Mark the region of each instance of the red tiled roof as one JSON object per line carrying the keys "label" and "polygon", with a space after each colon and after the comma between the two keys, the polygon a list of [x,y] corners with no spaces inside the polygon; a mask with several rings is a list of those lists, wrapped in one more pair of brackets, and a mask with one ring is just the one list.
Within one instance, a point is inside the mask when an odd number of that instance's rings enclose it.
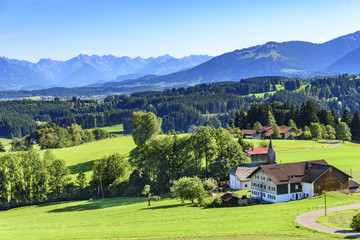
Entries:
{"label": "red tiled roof", "polygon": [[250,148],[243,151],[245,152],[251,156],[252,155],[260,155],[267,154],[268,150],[268,148],[266,147],[254,147]]}
{"label": "red tiled roof", "polygon": [[[265,136],[269,136],[273,134],[273,126],[266,126],[259,130],[260,134],[261,133],[265,132]],[[280,126],[279,129],[280,129],[280,133],[283,134],[295,128],[288,126]]]}
{"label": "red tiled roof", "polygon": [[259,134],[260,133],[266,132],[272,129],[274,127],[272,126],[264,126],[263,128],[259,130]]}
{"label": "red tiled roof", "polygon": [[251,135],[256,133],[256,130],[246,129],[244,129],[240,131],[240,134],[244,134]]}

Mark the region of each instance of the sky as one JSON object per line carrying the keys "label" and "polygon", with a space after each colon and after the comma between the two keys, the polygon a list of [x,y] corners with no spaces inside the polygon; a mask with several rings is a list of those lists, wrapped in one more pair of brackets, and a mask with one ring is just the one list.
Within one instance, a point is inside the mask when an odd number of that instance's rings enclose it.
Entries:
{"label": "sky", "polygon": [[0,56],[33,61],[37,61],[42,58],[65,60],[81,54],[95,55],[102,55],[154,57],[167,54],[177,57],[181,57],[190,55],[205,54],[213,56],[239,49],[273,41],[279,42],[297,40],[320,43],[360,30],[360,1],[356,0],[249,0],[97,0],[0,0]]}

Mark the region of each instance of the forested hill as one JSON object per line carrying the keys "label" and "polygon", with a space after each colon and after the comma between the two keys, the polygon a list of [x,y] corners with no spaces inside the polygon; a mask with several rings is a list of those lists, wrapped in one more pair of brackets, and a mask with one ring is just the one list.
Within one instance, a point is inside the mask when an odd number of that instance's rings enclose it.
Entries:
{"label": "forested hill", "polygon": [[240,82],[222,82],[210,84],[202,84],[186,88],[181,88],[163,91],[151,91],[134,93],[129,96],[119,95],[106,97],[103,101],[91,100],[84,100],[74,97],[70,100],[62,101],[57,98],[50,101],[21,100],[17,101],[0,101],[0,135],[11,137],[20,137],[35,132],[37,125],[35,121],[48,122],[53,122],[62,127],[66,127],[75,122],[85,128],[100,127],[123,123],[125,131],[131,131],[131,113],[138,110],[154,112],[158,116],[162,118],[162,128],[164,132],[174,129],[178,131],[187,132],[190,126],[208,125],[214,127],[226,127],[230,119],[235,117],[235,112],[242,109],[248,110],[253,103],[264,104],[278,102],[286,103],[288,110],[290,104],[300,109],[303,103],[312,100],[319,108],[334,109],[339,115],[348,107],[353,115],[360,103],[360,77],[356,75],[350,75],[346,74],[331,78],[321,78],[305,80],[293,79],[282,77],[262,77],[247,79]]}

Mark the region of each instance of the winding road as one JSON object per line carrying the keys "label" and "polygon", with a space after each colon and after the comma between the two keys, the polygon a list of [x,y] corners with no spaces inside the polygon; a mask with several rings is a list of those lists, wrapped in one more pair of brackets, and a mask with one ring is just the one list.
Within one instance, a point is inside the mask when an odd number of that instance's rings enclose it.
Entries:
{"label": "winding road", "polygon": [[[324,215],[324,209],[320,209],[322,210],[318,210],[304,213],[297,216],[294,221],[299,224],[307,228],[322,232],[344,236],[353,237],[360,237],[360,232],[354,232],[336,229],[325,226],[320,224],[316,222],[316,218],[322,215]],[[349,205],[337,207],[327,209],[327,213],[355,209],[360,208],[360,202],[357,203],[352,205]]]}

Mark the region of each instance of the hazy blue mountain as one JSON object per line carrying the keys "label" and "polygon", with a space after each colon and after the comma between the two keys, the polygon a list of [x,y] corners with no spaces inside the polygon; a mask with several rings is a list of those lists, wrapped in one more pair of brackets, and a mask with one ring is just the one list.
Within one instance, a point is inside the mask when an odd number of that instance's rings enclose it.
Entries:
{"label": "hazy blue mountain", "polygon": [[[132,78],[138,78],[150,74],[167,74],[193,67],[210,59],[210,56],[191,56],[177,59],[169,55],[160,56],[156,58],[144,58],[138,57],[134,58],[126,57],[118,57],[111,55],[98,56],[96,55],[89,56],[85,54],[80,55],[65,61],[60,61],[49,59],[41,59],[36,63],[21,60],[4,58],[9,64],[21,67],[22,70],[26,69],[30,73],[37,73],[41,78],[48,80],[42,83],[36,82],[33,84],[26,82],[17,82],[15,85],[21,88],[29,89],[30,85],[39,88],[45,88],[50,86],[71,87],[76,87],[94,84],[94,86],[98,86],[108,81],[114,80],[119,81]],[[5,88],[11,89],[12,85],[5,82],[1,85]],[[31,78],[31,75],[27,76],[23,76],[24,79]]]}
{"label": "hazy blue mountain", "polygon": [[355,49],[355,50],[350,52],[326,68],[325,67],[325,72],[344,73],[360,73],[360,48]]}
{"label": "hazy blue mountain", "polygon": [[158,84],[169,87],[174,86],[186,86],[204,82],[231,81],[237,81],[245,78],[261,76],[281,75],[279,76],[304,75],[317,71],[321,71],[328,66],[351,51],[360,47],[360,31],[320,44],[316,44],[308,42],[295,41],[279,43],[275,42],[269,42],[265,44],[252,47],[231,52],[215,57],[210,60],[190,69],[162,76],[148,76],[133,80],[120,81],[119,86],[124,86]]}
{"label": "hazy blue mountain", "polygon": [[20,89],[24,87],[32,86],[35,88],[41,86],[46,86],[46,80],[36,72],[26,67],[8,62],[5,58],[0,58],[0,90],[16,90]]}

